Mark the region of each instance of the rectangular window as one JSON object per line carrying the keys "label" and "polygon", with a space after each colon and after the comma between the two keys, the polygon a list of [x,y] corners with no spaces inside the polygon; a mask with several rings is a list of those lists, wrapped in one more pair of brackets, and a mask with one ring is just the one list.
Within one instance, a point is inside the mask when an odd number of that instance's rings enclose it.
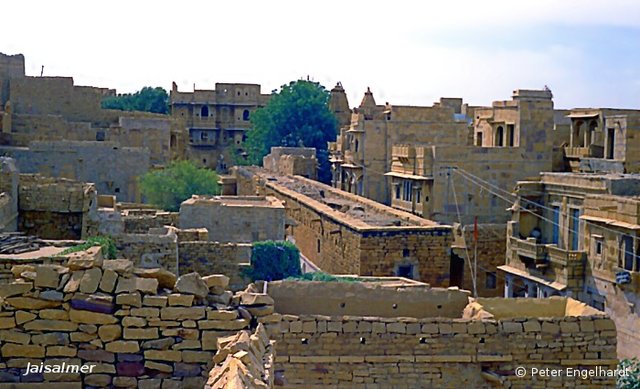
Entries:
{"label": "rectangular window", "polygon": [[553,223],[552,228],[552,239],[551,243],[555,244],[557,245],[559,241],[560,221],[560,207],[558,206],[553,206],[552,223]]}
{"label": "rectangular window", "polygon": [[592,236],[594,242],[593,249],[593,255],[596,256],[600,257],[602,255],[603,249],[603,238],[601,237],[596,236]]}
{"label": "rectangular window", "polygon": [[580,227],[579,222],[580,210],[576,208],[570,209],[570,234],[571,238],[570,243],[570,250],[575,251],[579,250],[579,245]]}
{"label": "rectangular window", "polygon": [[485,275],[485,288],[488,289],[496,289],[497,285],[497,280],[496,273],[494,272],[486,272]]}
{"label": "rectangular window", "polygon": [[401,193],[401,187],[400,183],[397,183],[395,186],[395,197],[396,199],[400,199]]}
{"label": "rectangular window", "polygon": [[622,266],[625,270],[632,271],[633,269],[634,252],[633,251],[633,238],[628,235],[624,235],[621,240],[621,258]]}
{"label": "rectangular window", "polygon": [[317,239],[317,253],[320,253],[321,251],[321,243],[320,239]]}

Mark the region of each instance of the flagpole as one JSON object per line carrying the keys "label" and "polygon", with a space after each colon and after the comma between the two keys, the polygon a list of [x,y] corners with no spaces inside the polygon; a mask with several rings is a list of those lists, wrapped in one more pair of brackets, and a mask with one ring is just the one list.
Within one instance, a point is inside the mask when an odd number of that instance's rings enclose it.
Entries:
{"label": "flagpole", "polygon": [[478,237],[477,216],[475,216],[474,219],[474,278],[473,276],[474,282],[474,295],[477,299],[478,296],[477,291],[477,255]]}

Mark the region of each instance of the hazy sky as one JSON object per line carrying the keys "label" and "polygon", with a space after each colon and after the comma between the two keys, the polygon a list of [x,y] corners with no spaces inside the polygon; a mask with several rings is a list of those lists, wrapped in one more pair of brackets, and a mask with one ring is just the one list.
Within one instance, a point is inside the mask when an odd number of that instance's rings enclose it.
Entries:
{"label": "hazy sky", "polygon": [[0,52],[25,54],[27,75],[39,75],[42,64],[46,76],[73,76],[76,84],[115,88],[119,92],[131,92],[148,85],[169,88],[174,80],[182,91],[214,88],[215,82],[260,83],[265,94],[285,83],[308,75],[330,89],[340,80],[346,89],[351,107],[358,105],[367,86],[371,87],[378,104],[430,105],[441,96],[462,98],[471,104],[487,105],[496,100],[509,99],[513,89],[551,87],[556,107],[611,107],[640,108],[640,1],[539,0],[531,1],[421,1],[268,1],[262,0],[228,1],[36,1],[22,0],[2,3]]}

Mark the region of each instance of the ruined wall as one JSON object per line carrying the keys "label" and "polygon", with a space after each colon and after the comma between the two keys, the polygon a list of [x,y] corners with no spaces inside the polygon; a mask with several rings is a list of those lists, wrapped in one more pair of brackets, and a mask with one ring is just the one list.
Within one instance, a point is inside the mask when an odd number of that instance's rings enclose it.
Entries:
{"label": "ruined wall", "polygon": [[125,210],[122,215],[122,219],[124,224],[124,232],[129,233],[147,233],[152,228],[161,228],[164,226],[177,226],[179,215],[177,212],[165,212],[157,210]]}
{"label": "ruined wall", "polygon": [[174,228],[154,228],[145,233],[136,234],[132,233],[126,233],[116,236],[115,240],[118,256],[132,260],[136,266],[146,268],[161,267],[168,270],[174,274],[178,274],[178,257],[177,236]]}
{"label": "ruined wall", "polygon": [[316,152],[315,148],[276,147],[272,147],[270,154],[263,158],[263,166],[265,170],[285,175],[299,175],[311,179],[317,179],[317,165]]}
{"label": "ruined wall", "polygon": [[182,241],[178,243],[179,267],[179,274],[185,274],[191,272],[197,272],[201,274],[224,274],[230,278],[229,284],[229,288],[234,291],[244,289],[250,281],[242,275],[244,270],[250,266],[251,252],[252,244],[234,243],[222,243],[206,241]]}
{"label": "ruined wall", "polygon": [[109,142],[86,142],[56,141],[54,142],[32,142],[29,148],[5,147],[0,147],[0,152],[15,159],[20,171],[24,173],[39,173],[46,176],[66,178],[95,183],[98,192],[105,195],[115,195],[118,201],[140,201],[140,196],[137,178],[150,169],[150,155],[148,149],[140,148],[121,147],[117,144]]}
{"label": "ruined wall", "polygon": [[25,60],[23,54],[7,55],[0,53],[0,110],[2,110],[9,97],[9,80],[13,78],[21,78],[25,76]]}
{"label": "ruined wall", "polygon": [[[0,295],[5,302],[0,309],[0,349],[2,377],[12,385],[26,388],[59,386],[71,389],[85,387],[133,387],[202,388],[213,365],[212,358],[218,346],[218,338],[231,335],[249,326],[249,320],[240,317],[237,309],[228,305],[232,294],[226,290],[226,278],[222,276],[199,277],[196,273],[177,279],[161,269],[135,270],[129,260],[103,260],[93,250],[91,255],[78,254],[64,266],[43,265],[15,267],[14,272],[21,280],[0,287]],[[34,372],[24,375],[29,365],[40,367],[41,363],[60,368],[61,364],[82,366],[80,372]],[[246,309],[250,310],[259,297],[241,301]]]}
{"label": "ruined wall", "polygon": [[586,317],[527,318],[496,320],[388,318],[343,316],[285,315],[279,329],[272,337],[276,342],[276,373],[284,376],[285,388],[304,388],[314,386],[364,387],[368,385],[399,388],[432,387],[456,387],[491,388],[494,384],[483,377],[483,371],[503,379],[501,386],[518,386],[540,385],[546,387],[577,387],[581,385],[615,386],[615,378],[591,377],[585,380],[568,377],[517,377],[514,373],[515,367],[524,366],[530,372],[532,367],[557,369],[576,368],[593,369],[594,365],[613,370],[617,364],[615,349],[615,326],[609,318]]}
{"label": "ruined wall", "polygon": [[94,185],[61,178],[53,178],[30,174],[20,174],[18,201],[19,214],[18,221],[19,230],[31,235],[35,235],[45,239],[80,239],[89,235],[96,226],[97,216],[97,193]]}

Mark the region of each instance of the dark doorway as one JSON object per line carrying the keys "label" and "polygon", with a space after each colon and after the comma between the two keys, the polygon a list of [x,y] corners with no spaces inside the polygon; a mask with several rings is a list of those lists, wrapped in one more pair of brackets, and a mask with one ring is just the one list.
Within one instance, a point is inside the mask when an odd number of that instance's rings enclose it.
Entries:
{"label": "dark doorway", "polygon": [[615,132],[615,129],[612,128],[608,128],[607,131],[606,158],[609,159],[613,159],[614,157]]}
{"label": "dark doorway", "polygon": [[452,252],[451,256],[450,265],[450,286],[456,286],[461,287],[463,286],[464,272],[464,259]]}

